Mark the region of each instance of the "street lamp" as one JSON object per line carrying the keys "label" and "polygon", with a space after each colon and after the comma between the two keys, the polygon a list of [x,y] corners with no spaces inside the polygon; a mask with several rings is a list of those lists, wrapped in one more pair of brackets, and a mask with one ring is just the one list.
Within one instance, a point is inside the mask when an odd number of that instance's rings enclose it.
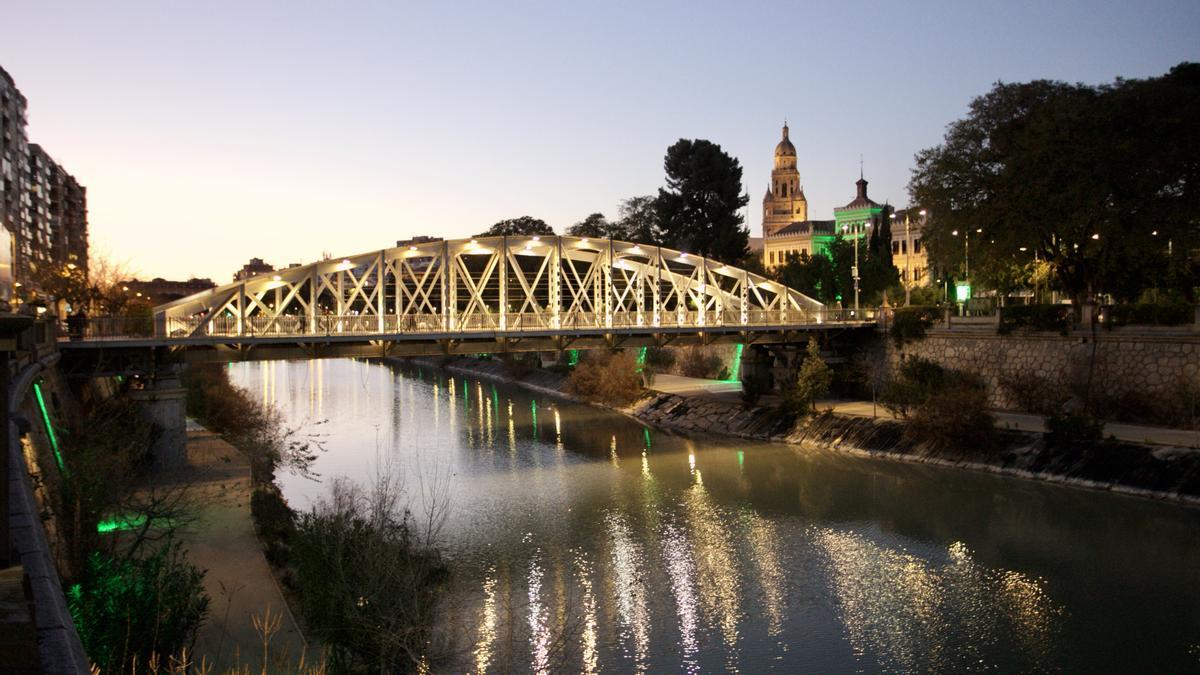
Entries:
{"label": "street lamp", "polygon": [[[870,222],[856,223],[857,227],[858,226],[855,237],[852,243],[854,247],[854,264],[852,271],[854,286],[854,315],[857,319],[859,315],[860,279],[859,267],[858,244],[861,237],[862,228],[870,228]],[[843,225],[843,232],[847,232],[851,227],[847,225]]]}

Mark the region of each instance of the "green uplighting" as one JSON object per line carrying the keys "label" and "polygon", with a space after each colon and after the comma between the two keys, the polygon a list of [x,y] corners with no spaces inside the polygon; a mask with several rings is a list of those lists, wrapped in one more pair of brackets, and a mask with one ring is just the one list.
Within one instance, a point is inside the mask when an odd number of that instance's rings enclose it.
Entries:
{"label": "green uplighting", "polygon": [[744,451],[741,450],[737,451],[737,456],[739,467],[742,467],[744,464]]}
{"label": "green uplighting", "polygon": [[648,347],[644,346],[640,349],[636,362],[637,366],[637,371],[639,372],[643,371],[645,365]]}
{"label": "green uplighting", "polygon": [[533,432],[535,439],[538,437],[537,420],[537,405],[536,400],[532,400],[531,403],[532,418],[532,422]]}
{"label": "green uplighting", "polygon": [[579,360],[579,349],[573,349],[568,351],[568,365],[572,367],[576,365]]}
{"label": "green uplighting", "polygon": [[740,378],[740,371],[743,352],[744,348],[744,344],[738,343],[735,348],[735,352],[731,362],[730,375],[728,382],[737,382]]}
{"label": "green uplighting", "polygon": [[41,389],[40,383],[36,382],[33,385],[36,398],[58,467],[61,471],[65,471],[63,460],[60,452],[58,440],[49,415]]}
{"label": "green uplighting", "polygon": [[651,438],[649,429],[647,427],[643,427],[645,446],[645,448],[647,451],[651,449]]}
{"label": "green uplighting", "polygon": [[103,534],[117,531],[134,529],[140,527],[146,523],[146,516],[143,514],[137,514],[132,517],[126,518],[121,517],[100,521],[97,525],[97,532]]}

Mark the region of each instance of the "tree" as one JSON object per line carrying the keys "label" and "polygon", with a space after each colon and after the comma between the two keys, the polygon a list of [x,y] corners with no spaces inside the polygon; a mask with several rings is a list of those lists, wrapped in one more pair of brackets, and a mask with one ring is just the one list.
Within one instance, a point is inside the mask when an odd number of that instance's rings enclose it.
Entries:
{"label": "tree", "polygon": [[783,392],[785,405],[793,414],[801,415],[816,411],[815,402],[828,394],[832,381],[832,371],[821,358],[819,346],[815,338],[810,337],[806,350],[806,355],[798,370],[794,384]]}
{"label": "tree", "polygon": [[661,243],[660,231],[655,196],[636,196],[624,200],[620,203],[618,222],[624,234],[624,238],[633,242],[647,244],[657,244]]}
{"label": "tree", "polygon": [[497,236],[544,235],[554,235],[553,229],[543,221],[529,216],[523,216],[513,219],[508,219],[497,222],[487,230],[476,235],[480,237]]}
{"label": "tree", "polygon": [[775,276],[779,282],[828,304],[836,302],[837,288],[831,259],[823,254],[809,255],[806,251],[796,255],[789,255],[784,265],[777,269]]}
{"label": "tree", "polygon": [[999,83],[972,102],[968,116],[951,124],[941,145],[919,152],[909,188],[914,200],[938,215],[922,234],[933,263],[948,270],[965,269],[967,241],[974,271],[986,260],[1014,260],[1023,265],[1036,257],[1048,263],[1058,283],[1078,304],[1095,293],[1109,292],[1128,298],[1151,286],[1169,287],[1189,299],[1195,299],[1200,271],[1186,253],[1200,246],[1200,189],[1195,158],[1200,147],[1200,134],[1194,121],[1200,114],[1200,64],[1181,64],[1162,77],[1091,86],[1041,80],[1018,84]]}
{"label": "tree", "polygon": [[573,225],[567,229],[566,234],[570,236],[581,237],[604,238],[625,239],[625,231],[618,222],[609,222],[601,212],[589,214],[584,220]]}
{"label": "tree", "polygon": [[659,189],[656,206],[663,244],[687,252],[735,264],[747,253],[750,231],[744,226],[741,210],[748,202],[748,195],[742,193],[742,169],[738,161],[723,151],[720,146],[709,141],[681,139],[668,149],[664,162],[667,188]]}
{"label": "tree", "polygon": [[873,304],[881,300],[881,296],[885,296],[888,289],[899,282],[899,271],[895,265],[893,257],[891,223],[894,210],[890,205],[885,205],[877,220],[872,225],[865,252],[860,250],[861,284],[860,289],[868,304]]}

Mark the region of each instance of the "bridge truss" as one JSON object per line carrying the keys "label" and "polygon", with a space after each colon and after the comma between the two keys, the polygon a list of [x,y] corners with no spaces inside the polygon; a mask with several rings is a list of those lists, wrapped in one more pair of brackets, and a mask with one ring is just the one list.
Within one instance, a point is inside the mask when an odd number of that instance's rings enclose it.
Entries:
{"label": "bridge truss", "polygon": [[417,334],[491,335],[581,331],[650,332],[654,329],[756,328],[818,324],[846,318],[801,293],[748,271],[680,251],[622,241],[556,236],[510,236],[436,241],[386,249],[289,268],[226,285],[156,307],[153,336],[165,340],[276,338],[304,336],[382,336]]}

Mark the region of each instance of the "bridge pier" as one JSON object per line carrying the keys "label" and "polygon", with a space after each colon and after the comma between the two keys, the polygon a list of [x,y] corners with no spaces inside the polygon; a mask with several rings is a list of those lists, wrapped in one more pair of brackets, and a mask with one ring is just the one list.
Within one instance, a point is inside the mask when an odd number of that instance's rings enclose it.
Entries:
{"label": "bridge pier", "polygon": [[160,432],[153,444],[151,450],[156,467],[160,469],[172,469],[187,465],[186,440],[186,391],[180,384],[177,373],[172,372],[158,377],[147,378],[143,389],[130,391],[131,398],[138,403],[144,418],[158,427]]}

